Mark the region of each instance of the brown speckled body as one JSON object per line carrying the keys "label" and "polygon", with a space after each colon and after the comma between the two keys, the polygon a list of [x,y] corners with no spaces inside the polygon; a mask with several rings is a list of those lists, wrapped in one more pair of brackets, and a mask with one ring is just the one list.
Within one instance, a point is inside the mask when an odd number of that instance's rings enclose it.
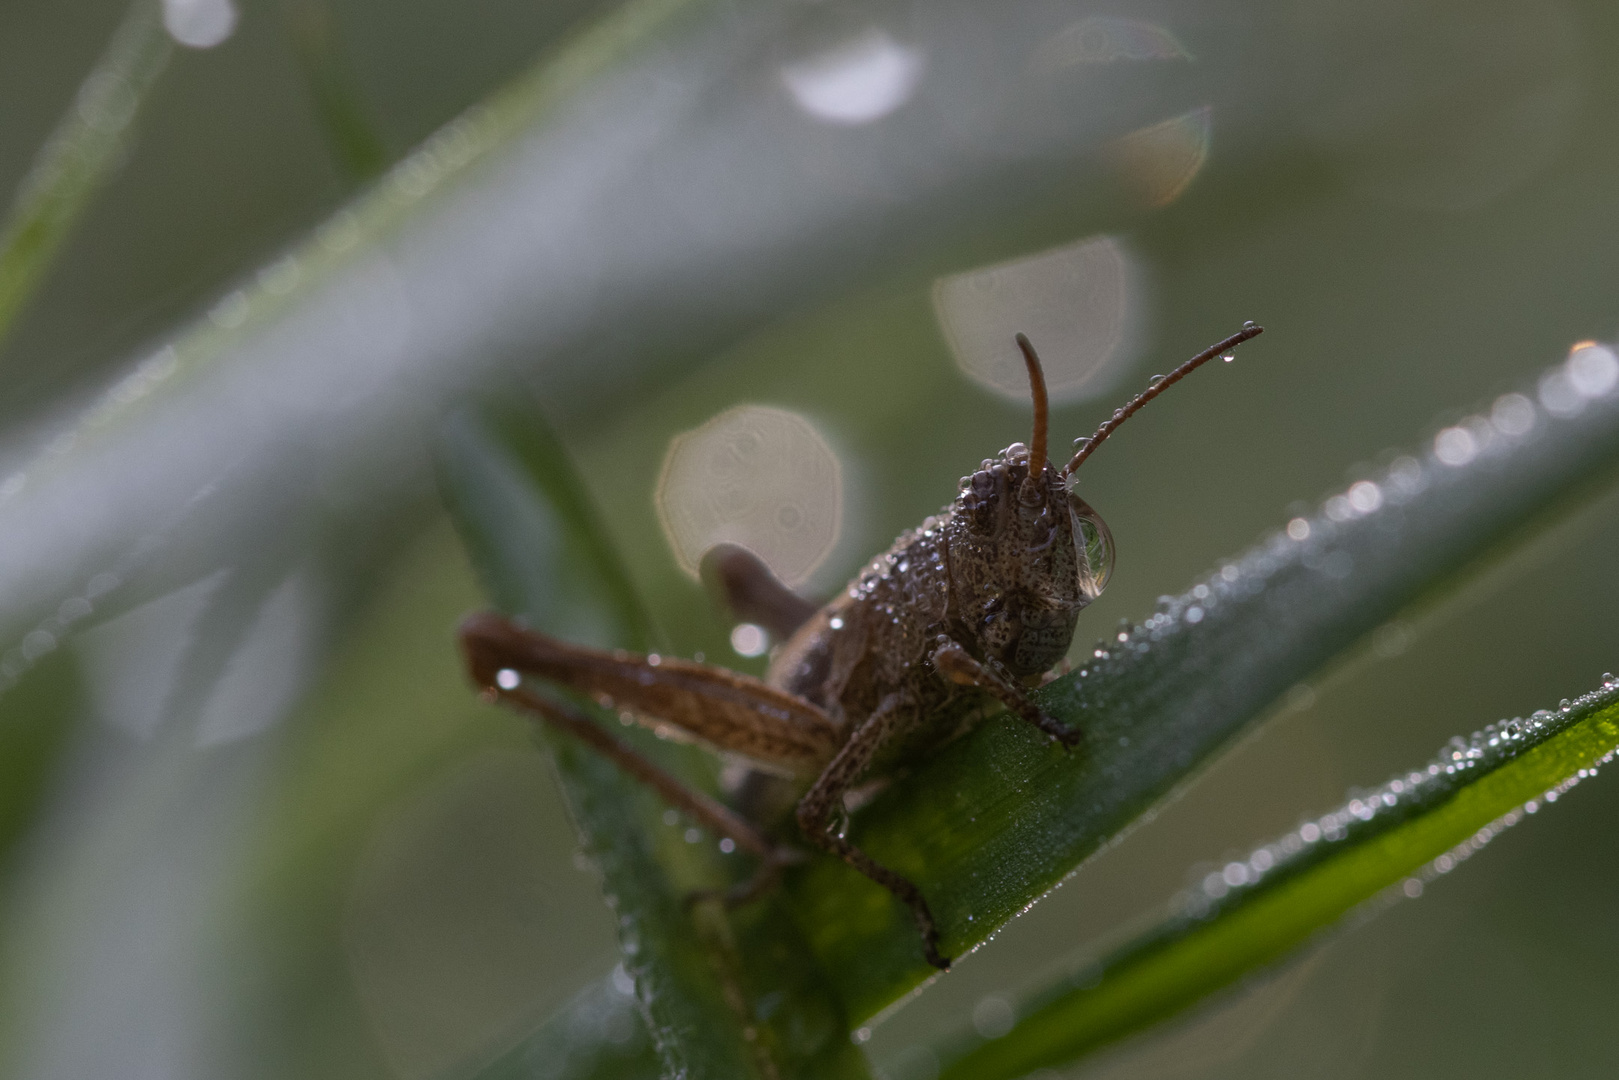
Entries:
{"label": "brown speckled body", "polygon": [[1036,481],[1037,497],[1019,499],[1029,472],[1026,448],[1017,443],[997,460],[985,460],[977,473],[963,481],[958,498],[871,562],[842,593],[809,619],[778,651],[765,678],[770,685],[815,703],[846,730],[856,728],[891,694],[900,694],[884,743],[863,772],[875,776],[960,733],[987,692],[943,677],[930,660],[942,634],[957,643],[976,661],[1000,664],[1015,679],[1036,681],[1066,654],[1080,610],[1094,597],[1098,582],[1075,540],[1075,525],[1064,480],[1049,466]]}
{"label": "brown speckled body", "polygon": [[[462,625],[461,640],[473,677],[492,699],[505,700],[588,743],[692,816],[763,859],[761,871],[735,898],[755,897],[795,855],[769,834],[790,798],[800,835],[890,890],[915,916],[927,962],[948,969],[931,911],[916,884],[866,855],[836,826],[858,784],[885,775],[970,726],[978,703],[990,698],[1069,748],[1080,744],[1081,734],[1044,713],[1026,691],[1064,657],[1080,611],[1100,594],[1112,567],[1112,540],[1099,516],[1068,489],[1067,479],[1112,431],[1166,388],[1209,359],[1263,331],[1249,323],[1243,330],[1190,359],[1113,414],[1059,472],[1046,459],[1047,397],[1038,359],[1025,336],[1016,336],[1028,368],[1035,411],[1032,447],[1016,442],[961,481],[957,499],[868,565],[844,591],[819,610],[781,585],[757,556],[726,544],[711,550],[703,563],[735,614],[766,627],[783,641],[763,681],[702,663],[572,646],[492,613],[475,614]],[[773,773],[739,794],[747,819],[682,783],[569,708],[523,685],[527,674],[564,686],[654,723],[663,723],[766,766]]]}

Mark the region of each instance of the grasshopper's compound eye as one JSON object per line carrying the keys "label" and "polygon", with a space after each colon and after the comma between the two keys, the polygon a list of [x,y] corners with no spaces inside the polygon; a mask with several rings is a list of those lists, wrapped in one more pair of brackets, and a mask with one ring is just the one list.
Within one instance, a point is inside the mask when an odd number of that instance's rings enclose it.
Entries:
{"label": "grasshopper's compound eye", "polygon": [[1102,592],[1113,572],[1115,547],[1110,531],[1100,515],[1087,503],[1071,491],[1068,495],[1074,541],[1079,559],[1078,573],[1080,590],[1087,602],[1095,600]]}

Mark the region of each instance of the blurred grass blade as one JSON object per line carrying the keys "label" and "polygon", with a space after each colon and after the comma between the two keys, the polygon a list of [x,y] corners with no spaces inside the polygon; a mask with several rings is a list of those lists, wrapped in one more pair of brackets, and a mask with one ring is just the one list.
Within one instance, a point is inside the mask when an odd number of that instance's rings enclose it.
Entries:
{"label": "blurred grass blade", "polygon": [[[1192,776],[1272,701],[1382,623],[1451,582],[1541,516],[1609,480],[1619,459],[1619,398],[1610,379],[1585,379],[1582,364],[1613,365],[1611,352],[1594,358],[1579,354],[1545,374],[1532,394],[1503,397],[1489,419],[1478,414],[1441,433],[1430,450],[1405,457],[1328,501],[1321,515],[1297,520],[1146,620],[1098,646],[1081,669],[1053,683],[1040,694],[1046,710],[1086,731],[1084,752],[1065,754],[1030,728],[1002,717],[982,725],[884,792],[852,822],[853,841],[921,886],[940,924],[946,953],[957,956],[977,946]],[[870,1018],[933,975],[922,961],[910,915],[882,891],[841,865],[822,860],[794,871],[787,890],[793,910],[853,1017]]]}
{"label": "blurred grass blade", "polygon": [[[550,508],[565,531],[565,551],[559,554],[560,564],[574,569],[567,577],[575,580],[581,567],[590,574],[573,605],[578,609],[605,605],[613,620],[608,632],[616,646],[647,650],[663,644],[580,476],[544,418],[519,391],[485,396],[475,413],[462,413],[452,425],[476,425],[517,476],[534,486],[535,500],[515,501],[513,492],[502,492],[508,501],[481,509],[483,514],[539,512],[542,505]],[[532,597],[558,588],[551,560],[529,547],[537,535],[548,531],[537,521],[531,521],[524,529],[490,530],[485,539],[491,550],[474,553],[480,572],[495,597]],[[452,485],[458,499],[488,497],[493,491],[486,485]]]}
{"label": "blurred grass blade", "polygon": [[627,977],[620,967],[610,978],[586,987],[523,1042],[475,1071],[476,1080],[611,1080],[657,1080],[665,1074],[640,1017]]}
{"label": "blurred grass blade", "polygon": [[[609,904],[617,914],[624,957],[666,1075],[721,1078],[772,1077],[866,1077],[863,1058],[847,1039],[847,1023],[814,972],[790,924],[782,922],[770,904],[757,904],[735,922],[708,907],[689,909],[685,899],[695,886],[723,884],[716,846],[692,844],[662,821],[664,809],[652,793],[573,740],[545,735],[576,822],[604,878]],[[459,413],[445,427],[440,456],[444,492],[473,561],[497,605],[553,632],[602,645],[643,645],[650,633],[627,575],[599,529],[597,516],[560,446],[543,429],[543,419],[510,399],[501,406]],[[712,761],[693,747],[665,747],[641,731],[626,731],[613,728],[690,783],[712,787]],[[558,1028],[549,1024],[493,1066],[490,1076],[559,1075],[553,1071],[512,1072],[516,1062],[547,1060]],[[577,1056],[582,1068],[604,1057],[582,1044]],[[601,1039],[585,1030],[580,1039]]]}
{"label": "blurred grass blade", "polygon": [[390,162],[389,152],[371,123],[352,75],[343,58],[340,39],[327,0],[283,0],[284,17],[323,132],[336,162],[353,181],[362,182],[377,178]]}
{"label": "blurred grass blade", "polygon": [[174,46],[163,26],[160,0],[134,0],[107,48],[77,92],[73,102],[26,173],[0,234],[0,338],[4,337],[19,312],[41,284],[54,257],[102,185],[122,162],[133,134],[133,122],[152,85],[164,69]]}
{"label": "blurred grass blade", "polygon": [[[756,1076],[737,1023],[682,912],[682,904],[650,845],[658,812],[647,793],[605,761],[565,739],[541,735],[551,751],[585,848],[601,870],[610,905],[618,912],[621,943],[658,1050],[670,1072],[688,1070],[700,1076]],[[578,636],[581,624],[595,623],[590,637],[633,637],[634,629],[603,608],[595,610],[588,584],[581,585],[574,567],[603,565],[570,559],[570,550],[590,545],[589,522],[568,518],[548,497],[548,491],[571,467],[559,459],[524,458],[504,446],[497,427],[469,410],[456,415],[445,430],[440,460],[446,498],[478,573],[498,605],[549,629]]]}
{"label": "blurred grass blade", "polygon": [[1154,1023],[1259,968],[1275,962],[1366,901],[1421,895],[1427,883],[1453,869],[1501,831],[1523,820],[1611,761],[1619,744],[1619,680],[1606,687],[1563,708],[1489,726],[1466,741],[1454,739],[1430,765],[1394,780],[1208,876],[1164,923],[1028,1000],[1016,1011],[1022,1019],[1003,1038],[963,1040],[939,1055],[946,1062],[939,1080],[1011,1080],[1039,1068],[1059,1066]]}
{"label": "blurred grass blade", "polygon": [[[1096,65],[1082,77],[1038,78],[1005,59],[1072,20],[1036,0],[1008,0],[989,20],[926,4],[907,17],[905,35],[936,62],[874,140],[868,129],[829,122],[795,103],[781,65],[820,55],[869,22],[870,13],[851,0],[811,8],[781,0],[741,5],[707,0],[629,0],[557,45],[526,74],[425,141],[313,234],[226,289],[197,321],[137,358],[81,420],[0,485],[0,686],[30,663],[19,644],[57,612],[103,572],[129,583],[120,603],[179,583],[151,566],[183,529],[193,571],[220,568],[280,532],[423,507],[428,486],[419,419],[521,372],[561,423],[591,423],[775,318],[880,281],[922,283],[935,274],[1118,225],[1141,214],[1108,155],[1119,137],[1212,101],[1235,149],[1274,132],[1274,117],[1229,73],[1249,69],[1244,53],[1211,48],[1208,64]],[[313,461],[355,495],[337,507],[306,481]],[[269,512],[285,529],[245,526]]]}

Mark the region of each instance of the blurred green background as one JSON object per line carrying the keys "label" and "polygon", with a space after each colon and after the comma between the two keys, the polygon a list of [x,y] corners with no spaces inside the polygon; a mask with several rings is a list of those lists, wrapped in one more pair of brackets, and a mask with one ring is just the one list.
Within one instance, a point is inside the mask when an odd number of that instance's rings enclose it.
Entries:
{"label": "blurred green background", "polygon": [[[1129,331],[1088,394],[1053,413],[1062,441],[1090,430],[1126,391],[1253,318],[1268,334],[1143,414],[1087,466],[1081,487],[1119,542],[1118,575],[1081,623],[1080,648],[1360,474],[1359,467],[1519,385],[1582,338],[1612,339],[1619,264],[1619,87],[1602,60],[1619,33],[1612,6],[1587,2],[1051,3],[1006,16],[1102,28],[1124,42],[1106,64],[1208,67],[1155,122],[1213,103],[1208,129],[1170,147],[1196,159],[1185,180],[1097,211],[1088,179],[1022,207],[964,208],[959,234],[941,214],[893,257],[714,333],[651,374],[545,400],[673,648],[756,670],[671,553],[653,499],[670,439],[741,403],[764,403],[806,416],[839,456],[844,492],[839,540],[810,579],[824,594],[954,493],[956,476],[1027,431],[1027,408],[963,377],[937,315],[932,278],[1107,234],[1122,258],[1116,314]],[[332,495],[329,524],[291,531],[270,561],[198,555],[31,668],[0,699],[0,1072],[15,1077],[437,1077],[493,1054],[616,962],[612,928],[544,763],[514,719],[478,704],[459,673],[450,631],[481,598],[428,484],[378,503]],[[422,0],[244,2],[234,34],[214,48],[179,50],[143,110],[132,149],[0,350],[0,475],[31,460],[130,362],[364,191],[368,162],[396,160],[610,5]],[[1603,495],[1426,617],[1382,632],[1356,661],[1290,699],[1187,793],[877,1029],[867,1047],[880,1067],[923,1035],[967,1024],[975,1006],[1144,916],[1211,864],[1425,758],[1448,737],[1589,689],[1619,664],[1619,503]],[[1619,963],[1619,791],[1604,781],[1502,838],[1460,874],[1166,1031],[1132,1042],[1078,1073],[1134,1077],[1611,1075]],[[14,189],[125,13],[121,2],[13,0],[0,11],[0,182]],[[842,4],[814,32],[825,42],[879,28],[902,45],[946,5]],[[336,142],[320,94],[336,94],[378,159]],[[967,52],[994,12],[949,4],[955,43]],[[298,36],[309,18],[326,19],[323,55]],[[858,137],[904,141],[878,119]],[[790,68],[791,38],[761,50]]]}

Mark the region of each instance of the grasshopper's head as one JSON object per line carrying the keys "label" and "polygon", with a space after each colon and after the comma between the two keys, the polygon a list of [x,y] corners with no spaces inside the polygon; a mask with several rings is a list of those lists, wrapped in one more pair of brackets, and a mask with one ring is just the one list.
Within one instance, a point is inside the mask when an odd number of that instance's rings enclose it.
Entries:
{"label": "grasshopper's head", "polygon": [[950,559],[957,613],[985,652],[1019,676],[1038,675],[1050,669],[1068,652],[1079,612],[1101,593],[1113,568],[1113,541],[1105,523],[1087,503],[1069,491],[1061,472],[1021,443],[1014,443],[994,459],[986,459],[970,477],[964,478],[953,511]]}
{"label": "grasshopper's head", "polygon": [[985,459],[973,474],[962,479],[951,519],[959,526],[951,538],[951,570],[956,611],[985,654],[1000,661],[1017,676],[1033,676],[1045,672],[1062,659],[1071,644],[1079,612],[1100,594],[1113,570],[1113,538],[1098,513],[1068,489],[1066,476],[1046,460],[1048,402],[1039,360],[1025,337],[1017,335],[1028,368],[1035,409],[1032,445],[1013,443],[995,459]]}
{"label": "grasshopper's head", "polygon": [[1063,658],[1071,643],[1079,612],[1099,596],[1113,571],[1114,543],[1105,522],[1068,484],[1075,470],[1127,417],[1195,368],[1263,331],[1251,322],[1237,333],[1193,357],[1114,413],[1080,448],[1068,465],[1059,471],[1046,458],[1048,400],[1039,360],[1025,336],[1016,335],[1029,372],[1035,415],[1031,446],[1016,442],[962,481],[952,513],[949,542],[953,605],[956,617],[975,637],[984,654],[998,660],[1019,677],[1043,674]]}

